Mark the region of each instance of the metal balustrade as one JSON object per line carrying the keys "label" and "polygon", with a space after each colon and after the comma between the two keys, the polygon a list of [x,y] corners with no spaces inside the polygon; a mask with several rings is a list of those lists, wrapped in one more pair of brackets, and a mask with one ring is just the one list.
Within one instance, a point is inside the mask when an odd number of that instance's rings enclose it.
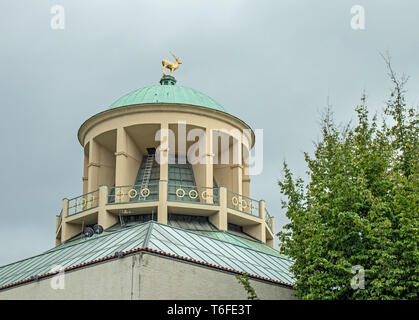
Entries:
{"label": "metal balustrade", "polygon": [[274,229],[273,231],[272,221],[273,222],[272,218],[269,214],[267,209],[265,208],[266,215],[265,220],[266,224],[268,227],[273,233]]}
{"label": "metal balustrade", "polygon": [[62,222],[62,208],[59,215],[56,216],[59,218],[58,223],[56,229],[57,232]]}
{"label": "metal balustrade", "polygon": [[214,188],[197,186],[189,185],[184,185],[180,183],[168,183],[168,201],[190,202],[193,203],[210,204],[219,205],[219,188]]}
{"label": "metal balustrade", "polygon": [[[191,203],[220,205],[219,192],[219,187],[212,188],[169,182],[167,190],[167,201],[187,202]],[[154,182],[150,182],[147,187],[139,185],[121,186],[115,186],[111,188],[107,198],[107,204],[119,204],[137,202],[159,201],[159,181]],[[227,207],[259,218],[259,201],[227,190]],[[68,201],[68,217],[93,208],[98,207],[99,203],[99,189],[69,200]],[[265,220],[267,226],[273,233],[273,220],[265,208],[266,215]],[[62,220],[62,210],[59,216],[59,226]]]}
{"label": "metal balustrade", "polygon": [[141,185],[121,186],[116,186],[112,187],[108,196],[108,203],[124,203],[139,202],[154,201],[158,201],[159,197],[159,185],[156,181],[155,183],[148,183],[147,187]]}
{"label": "metal balustrade", "polygon": [[98,189],[96,190],[88,193],[68,200],[68,216],[71,216],[77,214],[86,210],[94,208],[98,206],[99,202],[99,191]]}
{"label": "metal balustrade", "polygon": [[259,217],[259,201],[230,191],[227,191],[227,206],[228,208],[237,210],[241,212],[249,214],[253,216]]}

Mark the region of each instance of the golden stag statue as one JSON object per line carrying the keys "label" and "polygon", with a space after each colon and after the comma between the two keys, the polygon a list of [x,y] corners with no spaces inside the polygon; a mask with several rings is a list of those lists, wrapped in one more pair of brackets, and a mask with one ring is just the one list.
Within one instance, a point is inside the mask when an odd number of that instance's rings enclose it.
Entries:
{"label": "golden stag statue", "polygon": [[181,63],[182,65],[182,62],[171,52],[169,53],[175,58],[176,62],[174,63],[170,61],[166,60],[162,60],[163,70],[163,75],[167,76],[165,69],[170,69],[170,74],[172,77],[174,71],[178,68]]}

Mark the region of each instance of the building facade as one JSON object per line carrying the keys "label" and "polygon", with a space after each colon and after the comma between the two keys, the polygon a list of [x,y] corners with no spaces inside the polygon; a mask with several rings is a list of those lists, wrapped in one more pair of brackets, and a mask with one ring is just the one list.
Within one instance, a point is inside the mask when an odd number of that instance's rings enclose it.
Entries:
{"label": "building facade", "polygon": [[[54,299],[106,298],[119,299],[246,299],[245,291],[237,282],[236,275],[245,272],[250,275],[256,291],[262,299],[293,299],[292,278],[289,269],[292,262],[274,248],[274,227],[272,217],[268,214],[264,200],[251,199],[248,156],[255,139],[253,131],[246,123],[230,114],[217,102],[199,91],[177,85],[175,77],[163,75],[160,84],[136,90],[118,99],[106,110],[91,117],[82,124],[78,132],[78,138],[83,150],[84,166],[82,175],[83,189],[80,196],[63,199],[62,212],[56,217],[55,247],[38,256],[0,267],[0,298],[19,298],[28,299],[44,297]],[[58,279],[65,274],[65,289],[56,288],[53,283]],[[94,283],[100,283],[100,290],[94,289]]]}

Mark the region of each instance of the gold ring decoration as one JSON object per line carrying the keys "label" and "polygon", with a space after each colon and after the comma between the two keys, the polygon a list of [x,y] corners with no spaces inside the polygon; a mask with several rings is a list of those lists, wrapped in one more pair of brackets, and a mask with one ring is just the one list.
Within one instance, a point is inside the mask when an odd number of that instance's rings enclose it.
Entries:
{"label": "gold ring decoration", "polygon": [[80,203],[83,208],[87,203],[87,200],[84,198],[82,198],[81,201],[81,203]]}
{"label": "gold ring decoration", "polygon": [[248,205],[247,206],[247,202],[243,199],[241,199],[241,203],[242,209],[246,209]]}
{"label": "gold ring decoration", "polygon": [[136,197],[137,197],[138,193],[136,189],[133,188],[129,190],[128,193],[129,198],[132,199]]}
{"label": "gold ring decoration", "polygon": [[[180,198],[183,198],[184,197],[186,193],[184,189],[180,188],[179,187],[176,191],[176,196]],[[181,192],[181,195],[178,193]]]}
{"label": "gold ring decoration", "polygon": [[235,196],[233,196],[232,199],[232,203],[235,207],[236,206],[239,204],[239,199]]}
{"label": "gold ring decoration", "polygon": [[89,202],[93,202],[95,199],[93,195],[91,195],[89,200],[87,201]]}
{"label": "gold ring decoration", "polygon": [[191,189],[188,194],[191,199],[196,199],[198,196],[199,195],[197,191],[193,189]]}
{"label": "gold ring decoration", "polygon": [[145,187],[146,188],[142,188],[140,194],[143,198],[147,198],[150,194],[150,190],[149,189]]}

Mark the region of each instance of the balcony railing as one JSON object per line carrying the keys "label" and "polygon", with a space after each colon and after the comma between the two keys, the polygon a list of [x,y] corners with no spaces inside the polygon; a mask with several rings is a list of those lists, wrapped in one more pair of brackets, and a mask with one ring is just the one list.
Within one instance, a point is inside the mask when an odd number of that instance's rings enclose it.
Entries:
{"label": "balcony railing", "polygon": [[[167,200],[169,201],[193,203],[220,206],[220,191],[218,187],[214,188],[196,186],[192,185],[185,185],[178,183],[169,182],[167,186]],[[160,182],[150,182],[147,186],[136,185],[111,187],[107,196],[107,204],[126,204],[136,202],[144,202],[159,201],[159,190]],[[251,215],[255,217],[260,217],[259,208],[259,201],[228,190],[226,190],[227,197],[226,201],[227,208]],[[99,189],[68,200],[68,216],[72,216],[86,210],[98,207],[99,203]],[[265,208],[266,215],[265,222],[269,229],[273,231],[273,219]],[[63,218],[60,212],[59,221],[59,226]]]}
{"label": "balcony railing", "polygon": [[97,207],[99,203],[99,191],[98,189],[96,190],[88,193],[74,198],[73,199],[69,199],[68,216],[71,216],[82,212],[89,209]]}
{"label": "balcony railing", "polygon": [[168,201],[173,201],[194,203],[209,204],[219,205],[219,188],[199,187],[201,186],[186,185],[179,183],[168,183]]}
{"label": "balcony railing", "polygon": [[124,203],[139,202],[154,201],[158,201],[159,197],[159,186],[158,182],[148,184],[147,186],[136,185],[126,186],[115,186],[111,188],[108,198],[108,203]]}
{"label": "balcony railing", "polygon": [[62,222],[62,208],[59,215],[57,215],[58,219],[57,228],[56,226],[56,230],[57,232]]}
{"label": "balcony railing", "polygon": [[254,216],[259,217],[259,201],[230,191],[227,191],[227,206],[228,208],[237,210],[241,212],[249,214]]}
{"label": "balcony railing", "polygon": [[274,231],[273,228],[272,221],[273,223],[272,218],[269,214],[267,209],[265,208],[266,215],[265,220],[266,224],[272,232]]}

